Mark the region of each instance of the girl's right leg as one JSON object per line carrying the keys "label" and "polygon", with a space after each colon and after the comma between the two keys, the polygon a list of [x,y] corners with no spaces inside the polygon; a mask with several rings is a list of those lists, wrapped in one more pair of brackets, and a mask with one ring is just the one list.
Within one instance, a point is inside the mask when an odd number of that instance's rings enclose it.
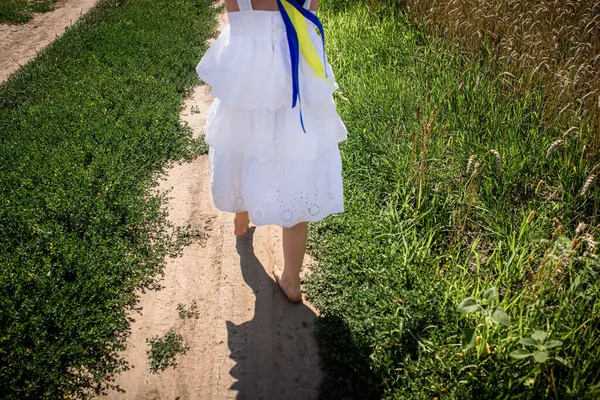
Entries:
{"label": "girl's right leg", "polygon": [[304,257],[308,231],[308,224],[304,221],[290,228],[282,228],[283,232],[282,237],[283,241],[284,263],[284,269],[280,270],[276,265],[272,270],[276,280],[288,298],[292,302],[297,302],[302,300],[300,288],[300,273]]}

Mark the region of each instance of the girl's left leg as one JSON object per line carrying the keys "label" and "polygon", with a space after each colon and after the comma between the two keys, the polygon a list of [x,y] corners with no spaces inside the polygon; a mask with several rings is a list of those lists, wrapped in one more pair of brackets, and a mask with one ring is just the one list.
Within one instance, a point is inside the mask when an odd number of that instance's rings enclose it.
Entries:
{"label": "girl's left leg", "polygon": [[282,233],[284,260],[284,268],[282,270],[276,266],[273,267],[273,273],[277,282],[288,298],[292,302],[297,302],[302,300],[300,285],[300,274],[304,257],[308,231],[308,224],[304,221],[290,228],[282,228]]}
{"label": "girl's left leg", "polygon": [[244,236],[249,225],[250,221],[249,216],[247,211],[243,211],[245,212],[237,212],[234,219],[234,233],[237,237],[241,237]]}

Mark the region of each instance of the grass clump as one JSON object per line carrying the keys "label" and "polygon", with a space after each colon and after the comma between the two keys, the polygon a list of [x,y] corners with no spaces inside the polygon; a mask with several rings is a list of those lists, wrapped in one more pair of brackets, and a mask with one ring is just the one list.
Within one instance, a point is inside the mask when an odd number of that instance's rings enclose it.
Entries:
{"label": "grass clump", "polygon": [[185,95],[198,81],[194,68],[206,45],[205,40],[215,32],[215,10],[210,0],[184,0],[176,2],[156,0],[101,1],[33,60],[0,85],[0,291],[0,393],[6,398],[36,398],[83,397],[107,389],[110,376],[127,368],[118,355],[124,346],[129,327],[128,308],[136,302],[135,288],[156,288],[167,256],[176,256],[196,233],[169,225],[164,204],[166,194],[155,194],[157,173],[171,160],[193,157],[195,144],[190,129],[180,124],[179,115]]}
{"label": "grass clump", "polygon": [[0,4],[0,23],[25,23],[32,19],[35,13],[46,12],[53,10],[56,6],[56,0],[3,0]]}
{"label": "grass clump", "polygon": [[[540,86],[526,91],[506,91],[491,66],[473,60],[411,24],[408,16],[397,7],[369,7],[367,1],[331,1],[323,2],[320,14],[325,24],[328,53],[342,88],[337,98],[338,109],[349,130],[348,140],[341,146],[347,212],[313,225],[308,246],[320,264],[308,282],[308,295],[321,312],[318,332],[326,376],[321,393],[322,398],[426,398],[594,398],[600,394],[599,306],[598,209],[600,192],[595,184],[585,189],[589,175],[595,173],[582,139],[591,135],[575,114],[563,123],[577,128],[565,131],[562,124],[549,124],[543,113],[546,98]],[[557,147],[548,154],[554,140],[566,133],[567,147]]]}

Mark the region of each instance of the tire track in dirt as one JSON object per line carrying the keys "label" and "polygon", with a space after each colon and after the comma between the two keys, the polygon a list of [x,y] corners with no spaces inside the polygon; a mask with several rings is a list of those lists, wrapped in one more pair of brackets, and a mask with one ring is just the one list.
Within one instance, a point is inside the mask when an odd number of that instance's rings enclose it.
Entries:
{"label": "tire track in dirt", "polygon": [[[282,263],[280,228],[275,226],[251,227],[244,239],[236,239],[233,233],[233,217],[214,208],[211,197],[208,157],[203,155],[191,162],[178,164],[168,169],[158,188],[161,192],[172,188],[168,205],[169,219],[176,225],[190,225],[209,234],[205,245],[194,243],[185,249],[182,257],[168,261],[161,290],[147,292],[140,297],[139,311],[132,314],[133,322],[127,348],[122,355],[132,368],[116,377],[115,383],[122,392],[112,391],[107,394],[110,399],[316,399],[321,378],[317,348],[314,332],[316,312],[308,303],[296,304],[289,303],[272,278],[270,268],[275,261]],[[166,333],[170,328],[182,335],[190,347],[187,353],[177,357],[177,366],[156,374],[150,372],[145,339]],[[181,119],[191,127],[195,136],[203,134],[204,126],[211,102],[209,86],[200,85],[186,101]],[[181,320],[176,309],[179,303],[188,305],[195,300],[201,318]],[[224,12],[220,17],[221,31],[226,23]]]}

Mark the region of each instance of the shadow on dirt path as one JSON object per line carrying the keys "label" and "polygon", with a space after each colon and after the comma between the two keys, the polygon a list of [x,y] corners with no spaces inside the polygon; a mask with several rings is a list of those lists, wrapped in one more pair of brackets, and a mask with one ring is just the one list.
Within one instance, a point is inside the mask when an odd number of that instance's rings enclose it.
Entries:
{"label": "shadow on dirt path", "polygon": [[314,333],[316,313],[304,303],[290,303],[279,289],[271,276],[267,274],[264,267],[254,252],[253,240],[256,227],[251,227],[244,238],[237,238],[236,248],[240,258],[241,273],[245,282],[252,290],[256,297],[253,319],[239,325],[227,320],[228,344],[232,359],[237,363],[229,372],[236,381],[231,387],[238,392],[237,399],[317,399],[320,380],[319,361]]}

